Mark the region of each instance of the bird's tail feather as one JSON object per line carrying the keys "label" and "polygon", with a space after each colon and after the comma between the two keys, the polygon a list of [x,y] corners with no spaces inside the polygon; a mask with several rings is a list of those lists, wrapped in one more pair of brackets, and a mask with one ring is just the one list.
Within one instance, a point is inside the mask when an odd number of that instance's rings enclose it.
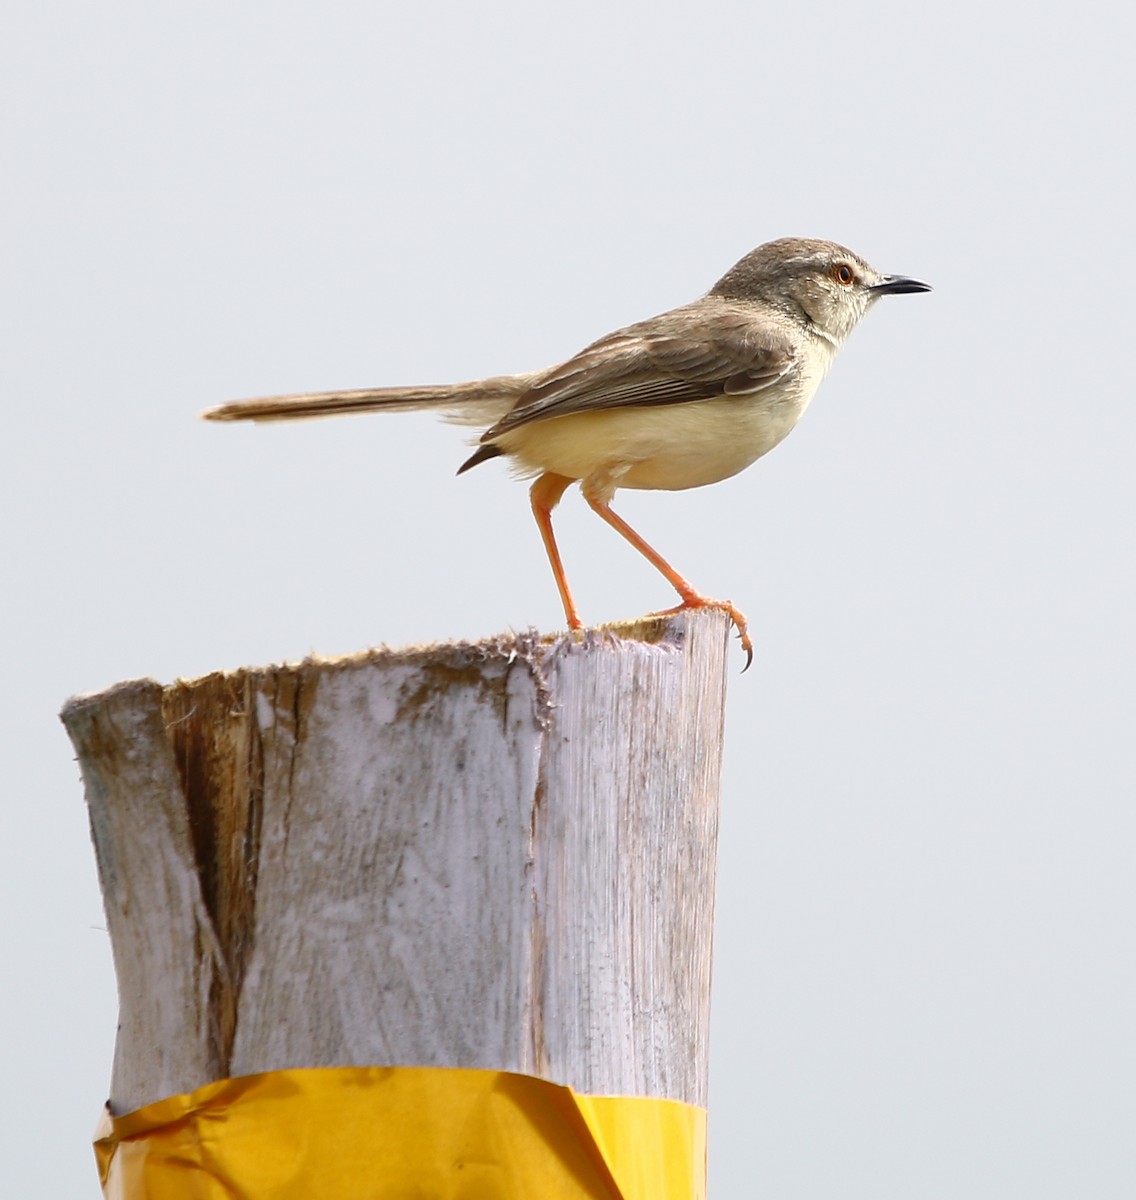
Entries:
{"label": "bird's tail feather", "polygon": [[374,411],[401,412],[434,409],[447,420],[462,425],[490,425],[502,417],[543,372],[537,372],[449,385],[377,388],[264,397],[226,403],[201,413],[204,419],[216,421],[281,421],[324,417],[341,414]]}

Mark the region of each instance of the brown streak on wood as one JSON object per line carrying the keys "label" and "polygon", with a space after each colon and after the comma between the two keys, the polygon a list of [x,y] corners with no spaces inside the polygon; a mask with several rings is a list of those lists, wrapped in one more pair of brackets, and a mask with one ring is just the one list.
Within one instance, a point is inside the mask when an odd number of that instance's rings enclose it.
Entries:
{"label": "brown streak on wood", "polygon": [[235,1036],[240,993],[255,927],[256,888],[264,788],[264,753],[257,713],[257,694],[275,682],[276,671],[247,673],[243,678],[216,673],[191,682],[179,681],[162,692],[162,714],[182,787],[203,899],[221,947],[224,970],[215,974],[209,994],[210,1026],[216,1033],[215,1057],[227,1072]]}
{"label": "brown streak on wood", "polygon": [[483,669],[483,661],[471,660],[464,662],[434,662],[421,666],[413,687],[404,687],[400,696],[398,719],[414,722],[421,716],[429,716],[438,703],[438,697],[446,695],[450,688],[471,687],[482,697],[490,701],[499,720],[504,721],[507,709],[506,674],[487,679]]}

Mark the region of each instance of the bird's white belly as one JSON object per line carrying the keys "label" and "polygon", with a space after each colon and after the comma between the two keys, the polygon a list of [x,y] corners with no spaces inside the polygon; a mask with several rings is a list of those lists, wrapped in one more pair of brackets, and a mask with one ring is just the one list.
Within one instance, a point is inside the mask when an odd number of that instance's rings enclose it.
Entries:
{"label": "bird's white belly", "polygon": [[780,442],[796,424],[816,389],[804,381],[795,388],[780,389],[778,395],[733,396],[649,407],[606,409],[543,420],[522,426],[499,439],[500,444],[526,473],[551,472],[574,479],[604,478],[617,488],[681,490],[714,483],[740,472]]}

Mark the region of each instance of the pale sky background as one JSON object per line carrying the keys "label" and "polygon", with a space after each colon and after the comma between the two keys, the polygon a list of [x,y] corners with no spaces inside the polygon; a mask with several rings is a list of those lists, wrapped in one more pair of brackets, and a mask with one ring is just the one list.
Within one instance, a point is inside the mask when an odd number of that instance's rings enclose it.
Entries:
{"label": "pale sky background", "polygon": [[[3,614],[9,647],[3,705],[3,1122],[5,1196],[96,1198],[90,1139],[109,1081],[117,999],[80,782],[57,712],[67,696],[147,674],[161,679],[391,644],[563,625],[524,488],[493,462],[458,480],[464,434],[424,416],[363,417],[272,428],[207,426],[194,418],[208,404],[270,392],[463,379],[548,365],[616,327],[694,298],[755,244],[786,234],[839,239],[882,269],[931,281],[934,294],[883,299],[853,337],[797,432],[752,470],[719,486],[681,494],[621,493],[619,509],[705,591],[733,597],[752,619],[757,661],[730,682],[715,961],[710,1196],[805,1200],[1132,1198],[1136,1193],[1136,994],[1133,518],[1136,480],[1131,344],[1136,313],[1130,13],[1119,5],[697,4],[54,3],[13,0],[0,42],[2,87]],[[561,542],[585,618],[605,621],[673,603],[668,587],[570,493],[560,511]]]}

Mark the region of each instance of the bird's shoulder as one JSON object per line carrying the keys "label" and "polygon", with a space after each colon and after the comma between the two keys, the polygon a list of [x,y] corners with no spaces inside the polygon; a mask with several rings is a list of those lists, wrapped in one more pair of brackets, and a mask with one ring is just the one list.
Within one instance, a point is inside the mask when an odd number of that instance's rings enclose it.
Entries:
{"label": "bird's shoulder", "polygon": [[[757,305],[706,296],[693,303],[630,326],[594,344],[583,355],[610,342],[622,342],[633,355],[637,350],[654,369],[666,375],[695,380],[721,379],[725,383],[732,375],[751,374],[755,383],[761,379],[780,377],[793,368],[798,356],[798,345],[787,325],[773,312]],[[740,390],[743,380],[736,380]]]}

